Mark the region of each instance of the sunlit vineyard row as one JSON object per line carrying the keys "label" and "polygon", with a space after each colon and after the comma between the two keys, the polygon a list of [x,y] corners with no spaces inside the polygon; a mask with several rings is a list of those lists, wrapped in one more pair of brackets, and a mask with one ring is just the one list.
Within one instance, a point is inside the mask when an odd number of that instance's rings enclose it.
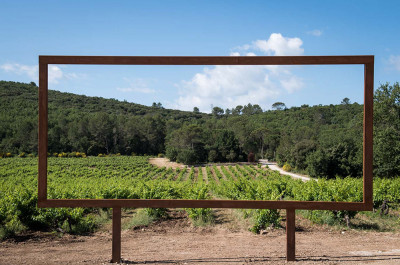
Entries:
{"label": "sunlit vineyard row", "polygon": [[[350,178],[302,182],[280,174],[260,165],[216,165],[201,167],[187,167],[174,169],[154,166],[149,163],[149,156],[115,156],[113,157],[88,157],[72,158],[48,157],[48,197],[54,199],[66,198],[73,199],[218,199],[245,200],[293,200],[316,201],[348,201],[357,202],[362,201],[362,179]],[[92,208],[66,208],[44,209],[37,208],[37,158],[14,158],[0,159],[0,239],[27,230],[55,230],[60,229],[77,233],[93,232],[98,226],[97,218],[101,210]],[[374,179],[374,199],[375,207],[380,207],[385,200],[396,203],[400,202],[400,179]],[[279,210],[243,210],[245,217],[251,217],[253,221],[252,231],[256,232],[272,224],[279,225],[280,215]],[[212,211],[208,209],[185,209],[192,220],[212,220]],[[329,212],[336,219],[355,217],[355,213],[344,211]],[[159,217],[165,214],[165,209],[151,209],[150,213]]]}

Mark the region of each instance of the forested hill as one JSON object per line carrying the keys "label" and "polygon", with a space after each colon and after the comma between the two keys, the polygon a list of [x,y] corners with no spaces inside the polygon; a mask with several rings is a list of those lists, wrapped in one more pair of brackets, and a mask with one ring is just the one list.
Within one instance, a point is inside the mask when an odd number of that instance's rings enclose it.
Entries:
{"label": "forested hill", "polygon": [[[171,117],[175,119],[196,118],[201,118],[204,114],[199,113],[194,115],[192,112],[188,112],[177,110],[164,109],[160,103],[155,104],[151,107],[124,101],[119,101],[115,99],[107,99],[99,97],[90,97],[83,95],[79,95],[51,90],[50,89],[48,94],[49,108],[49,114],[52,109],[58,112],[60,111],[86,113],[104,112],[110,114],[121,115],[119,114],[142,115],[156,115],[158,114],[164,117]],[[38,100],[38,88],[34,82],[29,83],[31,84],[9,81],[0,81],[0,87],[1,103],[8,104],[14,107],[14,104],[23,104],[23,109],[37,110]]]}
{"label": "forested hill", "polygon": [[[191,112],[164,109],[161,104],[155,104],[151,107],[109,99],[49,91],[49,153],[55,153],[77,151],[92,155],[115,153],[128,154],[165,154],[171,159],[190,164],[203,162],[228,161],[244,161],[252,151],[257,158],[264,157],[306,172],[314,177],[362,176],[362,128],[363,106],[346,99],[336,105],[293,107],[289,109],[283,108],[263,112],[260,106],[248,104],[225,111],[215,106],[212,115],[200,113],[196,109]],[[0,81],[0,153],[10,152],[14,154],[27,153],[37,153],[37,87],[34,83],[30,84]],[[392,86],[383,84],[375,93],[375,173],[380,176],[394,176],[400,174],[400,89],[398,82]]]}

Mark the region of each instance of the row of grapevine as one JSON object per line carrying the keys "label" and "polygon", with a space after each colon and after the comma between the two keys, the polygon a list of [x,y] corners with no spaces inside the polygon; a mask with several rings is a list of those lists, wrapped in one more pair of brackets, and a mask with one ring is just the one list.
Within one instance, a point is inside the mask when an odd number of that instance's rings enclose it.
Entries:
{"label": "row of grapevine", "polygon": [[[349,178],[303,182],[267,169],[254,166],[229,166],[197,168],[193,167],[180,169],[158,168],[148,163],[148,157],[122,157],[54,158],[48,159],[48,198],[93,199],[182,199],[186,198],[201,199],[221,198],[236,200],[293,200],[316,201],[362,201],[362,179]],[[60,228],[79,232],[92,231],[96,228],[95,217],[98,209],[71,209],[67,208],[49,209],[40,209],[36,207],[37,199],[37,158],[9,158],[0,161],[0,237],[8,236],[11,232],[23,231],[25,229],[53,229]],[[385,201],[400,203],[400,178],[388,179],[375,178],[374,183],[374,205],[377,209]],[[245,216],[252,216],[255,221],[252,231],[257,231],[270,224],[279,224],[279,212],[275,210],[245,210]],[[211,210],[187,209],[191,218],[210,220]],[[334,218],[353,217],[353,213],[342,211],[330,212]],[[162,209],[154,210],[159,214],[163,213]]]}

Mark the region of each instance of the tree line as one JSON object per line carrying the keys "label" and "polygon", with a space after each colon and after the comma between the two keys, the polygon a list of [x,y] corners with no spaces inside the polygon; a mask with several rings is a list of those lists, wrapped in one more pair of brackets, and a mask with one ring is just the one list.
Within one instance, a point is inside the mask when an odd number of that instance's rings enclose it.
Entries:
{"label": "tree line", "polygon": [[[195,107],[192,112],[164,109],[160,103],[155,103],[150,107],[113,99],[107,99],[77,95],[49,90],[49,106],[48,149],[50,153],[79,151],[91,155],[114,153],[120,153],[124,155],[139,154],[159,155],[164,154],[172,160],[189,164],[209,162],[225,162],[246,161],[249,154],[253,153],[257,157],[276,161],[281,165],[286,164],[297,170],[315,177],[333,178],[337,176],[362,176],[362,151],[363,105],[352,103],[347,97],[339,104],[294,107],[288,108],[281,102],[275,103],[272,110],[265,111],[258,105],[247,104],[223,111],[221,107],[214,107],[211,114],[202,113]],[[23,83],[0,81],[0,152],[25,153],[37,153],[37,85]],[[400,175],[400,88],[399,83],[381,85],[374,93],[374,171],[376,176],[391,177]]]}

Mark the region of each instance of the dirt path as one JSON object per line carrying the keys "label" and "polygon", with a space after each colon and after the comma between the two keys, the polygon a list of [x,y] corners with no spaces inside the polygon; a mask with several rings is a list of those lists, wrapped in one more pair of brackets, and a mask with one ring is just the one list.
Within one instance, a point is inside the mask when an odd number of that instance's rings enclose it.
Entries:
{"label": "dirt path", "polygon": [[283,175],[287,175],[292,177],[296,179],[301,179],[302,181],[317,180],[306,176],[294,173],[291,173],[283,170],[282,168],[278,167],[276,163],[267,161],[268,160],[261,160],[260,158],[259,162],[264,165],[268,165],[268,166],[271,170],[275,170],[279,171],[279,173]]}
{"label": "dirt path", "polygon": [[[217,228],[204,228],[182,227],[176,228],[172,226],[166,229],[125,231],[122,232],[122,255],[124,264],[272,264],[288,264],[285,259],[285,235],[284,230],[275,230],[265,235],[255,235],[246,231],[234,232]],[[296,239],[297,262],[289,264],[304,265],[318,264],[325,265],[344,264],[348,265],[369,264],[379,265],[386,264],[400,264],[400,234],[390,233],[361,232],[353,231],[343,233],[339,231],[333,232],[296,232]],[[97,233],[92,236],[67,236],[60,238],[45,239],[39,238],[21,242],[6,242],[0,243],[0,264],[108,264],[111,256],[111,235],[107,233]]]}
{"label": "dirt path", "polygon": [[205,167],[201,167],[202,173],[203,178],[204,182],[208,184],[209,182],[206,169]]}
{"label": "dirt path", "polygon": [[180,168],[184,168],[184,165],[179,163],[169,161],[169,159],[165,158],[150,158],[149,161],[149,163],[159,167],[174,168],[172,169]]}

